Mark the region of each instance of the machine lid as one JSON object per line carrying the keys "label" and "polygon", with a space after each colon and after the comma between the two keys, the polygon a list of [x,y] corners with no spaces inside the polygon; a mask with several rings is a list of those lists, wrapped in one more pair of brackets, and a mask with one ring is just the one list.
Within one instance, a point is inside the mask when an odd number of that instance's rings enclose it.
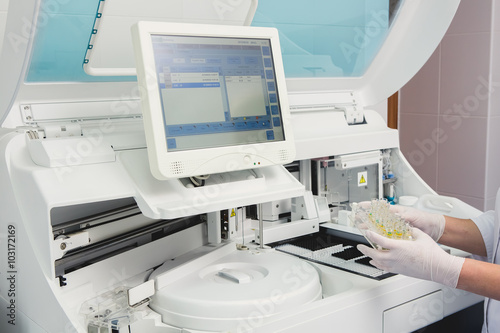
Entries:
{"label": "machine lid", "polygon": [[[48,7],[53,12],[48,16],[47,24],[40,24],[35,37],[30,65],[25,79],[28,83],[78,81],[88,82],[135,81],[135,60],[131,38],[131,26],[139,20],[235,25],[249,24],[252,20],[256,5],[256,0],[240,0],[238,6],[223,8],[205,0],[178,0],[168,1],[146,0],[141,1],[131,0],[99,0],[79,1],[71,0],[58,7]],[[52,0],[42,0],[39,15],[41,19]],[[74,19],[79,24],[73,24]]]}
{"label": "machine lid", "polygon": [[[240,1],[230,4],[212,2],[201,0],[185,0],[180,2],[149,0],[138,1],[134,0],[107,0],[100,2],[93,29],[83,66],[86,73],[93,76],[118,75],[116,76],[136,75],[135,61],[133,52],[123,52],[123,50],[131,50],[133,46],[129,33],[132,25],[137,22],[139,17],[142,21],[149,18],[156,21],[204,23],[232,25],[250,25],[257,6],[257,0],[250,0]],[[168,17],[159,17],[158,13],[165,13],[169,13]],[[117,49],[116,44],[120,44],[122,46]]]}
{"label": "machine lid", "polygon": [[[128,0],[90,0],[86,1],[72,0],[54,2],[53,0],[25,0],[12,2],[9,9],[0,65],[0,124],[3,128],[24,125],[19,109],[20,105],[61,103],[66,105],[76,102],[113,101],[117,113],[127,112],[129,101],[137,100],[139,96],[135,74],[135,64],[131,39],[130,26],[139,20],[144,20],[242,25],[251,23],[258,0],[218,1],[194,0],[172,0],[166,1],[146,0],[142,1]],[[124,75],[122,68],[128,68]]]}
{"label": "machine lid", "polygon": [[[259,2],[251,25],[276,27],[279,31],[288,90],[291,94],[318,92],[345,92],[352,94],[358,106],[372,105],[388,97],[401,88],[421,67],[436,48],[447,29],[459,4],[460,0],[370,0],[356,1],[334,0],[275,0]],[[54,6],[51,0],[27,0],[10,4],[6,33],[10,38],[4,45],[0,66],[3,74],[0,83],[0,122],[2,126],[9,111],[19,114],[19,104],[35,102],[42,103],[107,100],[124,100],[123,96],[138,97],[135,76],[91,76],[85,72],[84,67],[94,37],[105,33],[114,22],[129,20],[130,16],[140,19],[222,23],[244,24],[253,13],[256,0],[222,1],[209,2],[213,7],[200,13],[208,4],[203,0],[177,0],[165,2],[151,2],[158,6],[167,6],[169,10],[153,10],[142,2],[131,1],[135,6],[123,6],[116,0],[93,0],[85,1],[69,0]],[[131,45],[121,41],[97,57],[123,55],[117,63],[119,67],[135,67],[133,61]],[[101,32],[94,29],[99,20],[109,20]],[[103,5],[114,11],[103,19],[101,11]],[[103,41],[120,40],[107,36]],[[104,59],[97,66],[110,63]],[[127,35],[127,29],[116,29]],[[20,122],[20,117],[7,123]],[[26,29],[29,22],[35,29]],[[335,93],[328,96],[344,96]],[[85,65],[93,66],[92,62]]]}
{"label": "machine lid", "polygon": [[[328,92],[329,104],[343,103],[345,93],[352,94],[357,105],[363,107],[376,104],[389,97],[407,83],[425,63],[439,44],[450,24],[461,1],[457,0],[434,1],[430,0],[377,0],[355,1],[333,0],[314,0],[291,6],[289,0],[260,1],[252,24],[260,26],[273,26],[279,29],[288,89],[289,93],[307,94],[314,93],[320,100],[326,97],[317,92]],[[342,100],[336,101],[337,96]]]}
{"label": "machine lid", "polygon": [[162,315],[163,323],[187,329],[209,331],[231,331],[248,321],[252,322],[257,318],[261,319],[292,310],[296,307],[321,299],[322,289],[318,272],[312,265],[295,257],[288,256],[278,252],[270,252],[236,251],[193,272],[157,290],[150,303],[150,308]]}

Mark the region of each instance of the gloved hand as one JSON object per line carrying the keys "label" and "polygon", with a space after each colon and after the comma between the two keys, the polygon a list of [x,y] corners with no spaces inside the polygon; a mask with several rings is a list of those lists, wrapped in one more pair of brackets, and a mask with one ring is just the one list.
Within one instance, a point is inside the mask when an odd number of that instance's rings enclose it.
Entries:
{"label": "gloved hand", "polygon": [[400,216],[411,225],[423,231],[431,237],[436,242],[440,239],[444,232],[445,226],[445,220],[444,215],[425,212],[411,207],[402,206],[398,205],[390,206],[390,211]]}
{"label": "gloved hand", "polygon": [[370,240],[385,250],[378,250],[359,244],[357,247],[363,254],[372,258],[371,264],[378,268],[388,272],[397,273],[417,278],[434,281],[450,287],[455,288],[458,282],[459,277],[465,258],[453,256],[447,253],[425,233],[417,228],[413,228],[412,233],[414,240],[396,240],[387,238],[368,230],[366,235]]}

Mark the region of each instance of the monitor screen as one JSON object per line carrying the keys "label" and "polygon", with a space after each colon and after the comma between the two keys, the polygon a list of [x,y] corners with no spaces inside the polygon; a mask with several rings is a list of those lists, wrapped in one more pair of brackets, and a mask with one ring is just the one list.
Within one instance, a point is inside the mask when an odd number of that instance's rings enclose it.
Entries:
{"label": "monitor screen", "polygon": [[290,162],[294,154],[294,149],[290,131],[287,127],[289,115],[281,57],[276,30],[271,28],[235,27],[205,25],[141,22],[133,28],[137,60],[138,81],[142,88],[143,111],[148,149],[153,174],[161,179],[232,171]]}
{"label": "monitor screen", "polygon": [[152,35],[152,42],[159,85],[168,151],[196,149],[277,141],[284,140],[280,106],[276,88],[275,72],[272,60],[270,40],[266,39],[232,38]]}

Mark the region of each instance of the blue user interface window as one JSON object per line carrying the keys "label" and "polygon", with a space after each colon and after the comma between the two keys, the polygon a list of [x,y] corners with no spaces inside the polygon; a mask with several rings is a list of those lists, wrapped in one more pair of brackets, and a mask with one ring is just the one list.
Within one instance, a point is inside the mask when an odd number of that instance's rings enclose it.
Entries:
{"label": "blue user interface window", "polygon": [[284,135],[270,41],[265,39],[177,36],[153,35],[152,38],[157,78],[160,94],[168,150],[173,151],[217,147],[284,140]]}

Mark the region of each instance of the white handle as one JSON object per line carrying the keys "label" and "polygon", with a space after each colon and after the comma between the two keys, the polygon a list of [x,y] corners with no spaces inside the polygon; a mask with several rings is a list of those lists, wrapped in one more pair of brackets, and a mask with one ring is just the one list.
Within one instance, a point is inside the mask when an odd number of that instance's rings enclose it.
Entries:
{"label": "white handle", "polygon": [[232,281],[240,284],[245,283],[247,283],[251,281],[251,277],[247,274],[241,271],[232,269],[224,269],[218,272],[218,276]]}
{"label": "white handle", "polygon": [[421,199],[421,203],[423,207],[429,209],[438,211],[446,213],[450,213],[453,209],[454,207],[454,203],[453,205],[454,198],[443,196],[423,196]]}

